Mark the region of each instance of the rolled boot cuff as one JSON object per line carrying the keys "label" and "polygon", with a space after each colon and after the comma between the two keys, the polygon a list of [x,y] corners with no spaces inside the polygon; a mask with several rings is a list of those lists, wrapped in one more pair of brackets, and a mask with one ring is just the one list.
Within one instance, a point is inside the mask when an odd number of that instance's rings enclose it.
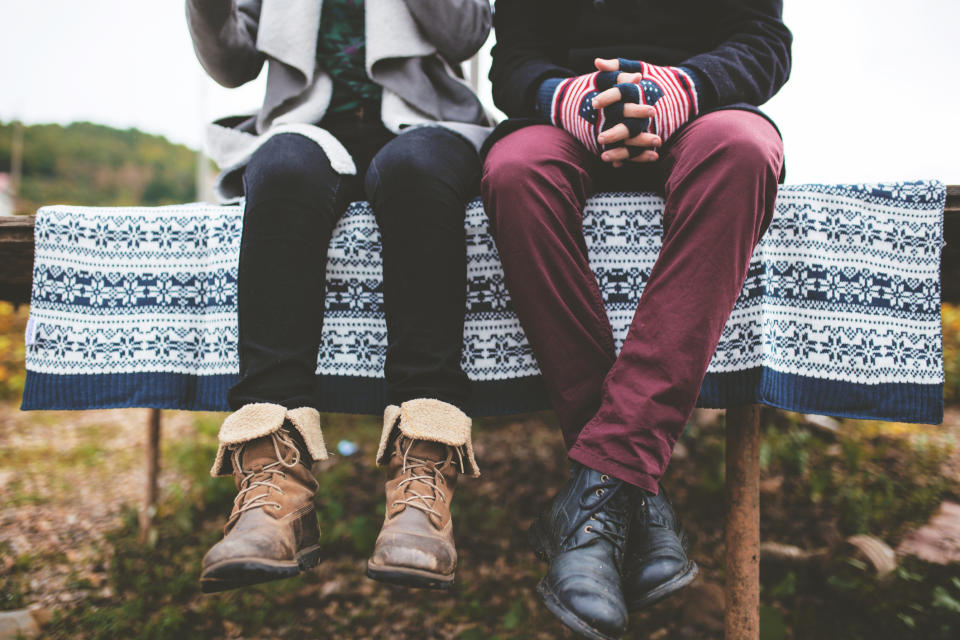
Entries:
{"label": "rolled boot cuff", "polygon": [[460,448],[467,468],[460,471],[476,477],[481,474],[475,459],[471,438],[472,419],[455,406],[437,399],[416,399],[404,402],[400,406],[390,405],[385,409],[382,435],[376,458],[377,465],[385,465],[389,456],[387,448],[394,426],[398,426],[401,433],[409,438],[436,442]]}
{"label": "rolled boot cuff", "polygon": [[229,446],[257,439],[278,431],[287,419],[301,435],[310,455],[314,461],[326,460],[328,456],[321,429],[319,411],[308,406],[289,410],[280,405],[269,403],[253,403],[242,407],[227,417],[221,426],[218,436],[219,444],[216,458],[210,474],[214,477],[232,475],[232,462],[226,450]]}

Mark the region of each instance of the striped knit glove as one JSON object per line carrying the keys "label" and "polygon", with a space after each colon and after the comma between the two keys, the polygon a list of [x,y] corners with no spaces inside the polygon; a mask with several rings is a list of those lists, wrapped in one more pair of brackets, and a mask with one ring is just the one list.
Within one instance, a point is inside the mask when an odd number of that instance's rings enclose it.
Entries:
{"label": "striped knit glove", "polygon": [[619,72],[597,72],[571,78],[553,78],[545,80],[540,86],[537,97],[537,111],[554,125],[562,128],[579,140],[586,148],[596,155],[602,153],[597,140],[598,134],[606,128],[605,115],[592,106],[592,99],[602,91],[616,85]]}
{"label": "striped knit glove", "polygon": [[[622,103],[636,103],[654,106],[656,114],[649,126],[649,132],[657,135],[665,142],[686,122],[696,117],[699,112],[698,98],[693,73],[686,68],[651,65],[645,62],[619,59],[621,72],[642,74],[642,79],[635,85],[636,89],[630,89],[630,85],[616,85],[621,89]],[[614,124],[613,117],[608,117],[608,127]]]}

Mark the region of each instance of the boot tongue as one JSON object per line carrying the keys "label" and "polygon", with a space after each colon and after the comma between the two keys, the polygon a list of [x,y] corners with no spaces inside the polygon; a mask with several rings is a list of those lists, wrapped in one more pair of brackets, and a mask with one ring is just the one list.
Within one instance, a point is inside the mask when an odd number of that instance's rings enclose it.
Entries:
{"label": "boot tongue", "polygon": [[447,459],[447,445],[437,442],[422,440],[413,440],[409,450],[408,457],[413,457],[425,460],[433,461],[439,463]]}
{"label": "boot tongue", "polygon": [[[240,457],[243,471],[247,472],[274,463],[278,461],[277,453],[271,436],[265,436],[244,444],[244,447]],[[282,454],[286,453],[281,445],[280,450]]]}
{"label": "boot tongue", "polygon": [[[439,486],[433,486],[442,481],[429,471],[432,465],[424,466],[419,464],[413,460],[422,461],[439,465],[447,460],[448,446],[442,443],[431,441],[411,439],[402,436],[398,442],[398,452],[391,462],[398,465],[402,464],[403,454],[406,453],[408,467],[413,467],[406,472],[418,476],[423,475],[429,478],[406,483],[404,494],[410,496],[418,494],[426,496],[434,496]],[[451,463],[438,470],[445,476],[451,475],[453,479],[446,477],[448,484],[455,481],[456,471]],[[434,514],[424,512],[435,527],[441,527],[441,519]],[[428,500],[425,505],[439,510],[441,503],[438,496],[436,500]],[[399,511],[403,510],[407,507],[400,507]]]}

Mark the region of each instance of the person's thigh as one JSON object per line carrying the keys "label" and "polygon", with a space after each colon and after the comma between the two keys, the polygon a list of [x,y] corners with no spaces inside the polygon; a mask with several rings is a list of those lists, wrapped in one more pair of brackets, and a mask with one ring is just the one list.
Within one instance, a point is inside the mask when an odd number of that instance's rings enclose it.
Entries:
{"label": "person's thigh", "polygon": [[[659,165],[662,176],[667,203],[663,222],[667,227],[679,211],[679,204],[689,204],[690,198],[697,199],[699,194],[724,193],[729,198],[744,200],[745,206],[724,207],[731,215],[741,213],[750,217],[759,217],[757,235],[751,239],[756,243],[768,225],[773,211],[772,204],[784,161],[783,143],[775,127],[762,115],[742,110],[723,110],[707,114],[690,123],[664,148]],[[689,205],[681,208],[693,210]]]}
{"label": "person's thigh", "polygon": [[[581,226],[583,205],[594,190],[594,176],[600,169],[600,162],[578,140],[562,129],[549,125],[534,125],[514,131],[495,143],[488,153],[484,163],[481,189],[492,232],[499,237],[501,228],[522,234],[534,233],[545,224],[563,226],[571,229]],[[547,206],[532,207],[521,204],[531,201],[537,201]]]}

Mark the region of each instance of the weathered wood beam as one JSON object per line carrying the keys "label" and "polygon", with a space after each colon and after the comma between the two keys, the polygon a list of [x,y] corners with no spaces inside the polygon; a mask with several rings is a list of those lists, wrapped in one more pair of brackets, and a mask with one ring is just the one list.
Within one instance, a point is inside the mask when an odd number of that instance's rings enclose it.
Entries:
{"label": "weathered wood beam", "polygon": [[15,302],[28,302],[30,298],[34,245],[33,232],[34,216],[0,216],[0,300]]}
{"label": "weathered wood beam", "polygon": [[947,189],[947,195],[944,219],[944,237],[945,243],[941,260],[941,273],[942,301],[960,304],[960,185],[949,185]]}

